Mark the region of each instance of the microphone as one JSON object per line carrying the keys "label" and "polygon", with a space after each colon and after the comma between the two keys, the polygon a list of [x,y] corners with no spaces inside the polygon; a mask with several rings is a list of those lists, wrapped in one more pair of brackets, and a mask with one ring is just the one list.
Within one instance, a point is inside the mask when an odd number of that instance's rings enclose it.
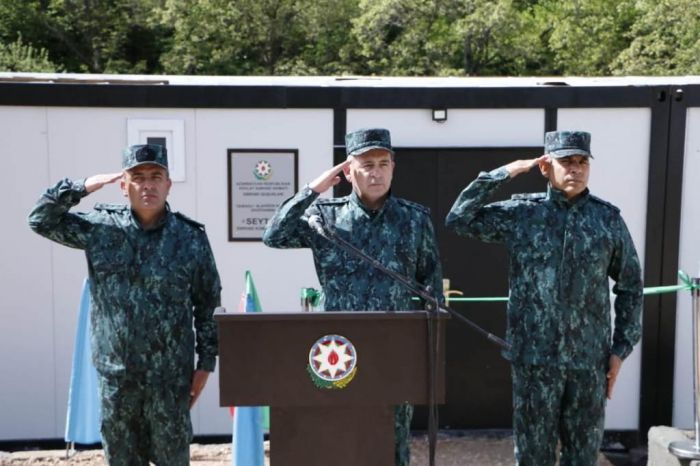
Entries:
{"label": "microphone", "polygon": [[310,228],[323,237],[328,237],[324,227],[324,222],[322,218],[318,215],[312,215],[308,217],[307,222]]}
{"label": "microphone", "polygon": [[361,259],[374,268],[382,272],[396,280],[416,295],[424,299],[427,303],[431,303],[435,306],[435,310],[444,310],[476,331],[489,340],[499,345],[505,350],[510,350],[510,345],[499,337],[487,331],[474,322],[446,306],[441,306],[437,298],[432,295],[432,291],[430,287],[424,288],[413,279],[386,267],[378,260],[371,257],[343,238],[335,233],[333,227],[326,228],[324,220],[320,215],[313,214],[306,218],[305,216],[300,218],[305,219],[311,229],[338,247],[352,255]]}

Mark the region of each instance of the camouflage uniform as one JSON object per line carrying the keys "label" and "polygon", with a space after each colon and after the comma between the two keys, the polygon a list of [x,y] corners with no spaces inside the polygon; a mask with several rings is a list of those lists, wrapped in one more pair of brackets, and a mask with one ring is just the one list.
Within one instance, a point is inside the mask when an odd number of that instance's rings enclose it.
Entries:
{"label": "camouflage uniform", "polygon": [[[485,205],[491,195],[510,178],[507,170],[502,167],[490,172],[482,172],[459,196],[447,217],[446,224],[461,235],[489,242],[505,243],[510,255],[510,288],[507,339],[512,348],[505,355],[513,364],[514,427],[516,440],[516,459],[518,464],[541,466],[554,463],[557,437],[561,436],[562,448],[561,465],[594,465],[602,437],[606,389],[606,375],[609,356],[614,353],[624,360],[640,337],[642,285],[639,261],[629,232],[617,208],[585,191],[578,197],[568,201],[564,193],[549,186],[547,193],[514,195],[510,200]],[[609,277],[615,281],[615,326],[611,333],[610,313]]]}
{"label": "camouflage uniform", "polygon": [[[302,217],[318,215],[343,238],[392,270],[414,279],[423,286],[430,286],[437,296],[442,296],[441,271],[434,232],[427,208],[390,195],[380,210],[372,211],[366,208],[355,193],[342,198],[324,199],[307,186],[281,206],[270,221],[262,239],[266,245],[278,248],[312,248],[317,273],[322,289],[321,308],[328,311],[352,311],[409,310],[420,309],[421,304],[412,300],[412,294],[392,278],[346,252],[313,231]],[[410,425],[413,409],[409,404],[396,408],[396,464],[408,466],[410,456],[409,447]]]}
{"label": "camouflage uniform", "polygon": [[166,215],[155,229],[143,230],[129,207],[124,205],[98,205],[90,213],[70,213],[69,209],[87,195],[84,182],[65,179],[46,191],[29,216],[29,224],[35,232],[61,244],[85,250],[88,263],[93,307],[91,315],[93,360],[98,371],[102,409],[102,433],[106,455],[111,465],[148,464],[149,459],[159,465],[189,464],[189,444],[192,434],[189,412],[190,388],[194,366],[195,333],[192,327],[193,318],[196,331],[197,369],[214,371],[217,352],[217,330],[212,314],[220,302],[220,283],[214,260],[203,226],[166,207]]}

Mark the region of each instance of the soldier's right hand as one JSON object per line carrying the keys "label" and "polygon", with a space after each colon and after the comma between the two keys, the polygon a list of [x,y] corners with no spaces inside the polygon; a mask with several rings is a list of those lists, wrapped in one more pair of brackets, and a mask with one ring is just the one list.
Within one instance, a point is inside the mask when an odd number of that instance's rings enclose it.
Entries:
{"label": "soldier's right hand", "polygon": [[340,173],[346,167],[350,164],[351,160],[347,160],[324,172],[309,184],[310,189],[319,194],[338,184],[341,180]]}
{"label": "soldier's right hand", "polygon": [[104,185],[113,183],[122,177],[122,172],[117,173],[93,175],[85,180],[85,187],[87,192],[91,193],[103,187]]}
{"label": "soldier's right hand", "polygon": [[511,178],[513,178],[520,174],[528,172],[534,167],[538,165],[541,162],[549,162],[550,160],[549,155],[546,154],[539,157],[533,159],[519,160],[514,161],[508,164],[504,167],[508,172]]}

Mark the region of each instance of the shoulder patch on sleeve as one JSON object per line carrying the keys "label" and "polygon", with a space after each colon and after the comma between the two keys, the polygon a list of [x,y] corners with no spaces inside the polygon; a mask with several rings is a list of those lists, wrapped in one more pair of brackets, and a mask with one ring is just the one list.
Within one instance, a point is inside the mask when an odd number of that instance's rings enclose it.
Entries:
{"label": "shoulder patch on sleeve", "polygon": [[538,202],[546,199],[546,193],[541,192],[539,193],[525,193],[515,194],[511,196],[511,200],[520,200]]}
{"label": "shoulder patch on sleeve", "polygon": [[124,204],[103,203],[99,203],[94,206],[95,211],[96,210],[103,211],[110,211],[114,212],[127,210],[128,206]]}
{"label": "shoulder patch on sleeve", "polygon": [[619,207],[616,206],[609,202],[598,197],[594,195],[589,195],[591,199],[592,200],[596,202],[606,206],[612,209],[617,212],[621,212],[620,211]]}
{"label": "shoulder patch on sleeve", "polygon": [[194,226],[199,229],[203,231],[205,230],[205,228],[204,224],[198,222],[185,215],[180,212],[175,212],[174,215],[175,215],[182,220],[189,224]]}

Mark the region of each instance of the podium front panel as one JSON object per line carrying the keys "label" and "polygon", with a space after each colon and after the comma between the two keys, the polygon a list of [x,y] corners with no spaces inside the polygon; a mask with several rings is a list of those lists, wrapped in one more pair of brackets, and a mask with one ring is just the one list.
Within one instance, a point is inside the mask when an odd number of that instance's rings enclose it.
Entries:
{"label": "podium front panel", "polygon": [[350,407],[272,407],[270,421],[272,428],[270,435],[270,463],[275,465],[294,466],[385,466],[394,464],[395,437],[394,426],[394,406],[352,406]]}
{"label": "podium front panel", "polygon": [[[426,312],[419,311],[403,312],[368,312],[216,313],[215,318],[219,327],[219,365],[220,405],[225,406],[364,406],[393,405],[405,402],[416,404],[427,404],[429,400],[429,332],[437,339],[435,399],[444,403],[444,332],[446,313],[429,320]],[[339,335],[345,338],[354,346],[356,357],[356,372],[353,379],[343,388],[331,389],[317,387],[309,372],[309,352],[317,341],[326,335]]]}

